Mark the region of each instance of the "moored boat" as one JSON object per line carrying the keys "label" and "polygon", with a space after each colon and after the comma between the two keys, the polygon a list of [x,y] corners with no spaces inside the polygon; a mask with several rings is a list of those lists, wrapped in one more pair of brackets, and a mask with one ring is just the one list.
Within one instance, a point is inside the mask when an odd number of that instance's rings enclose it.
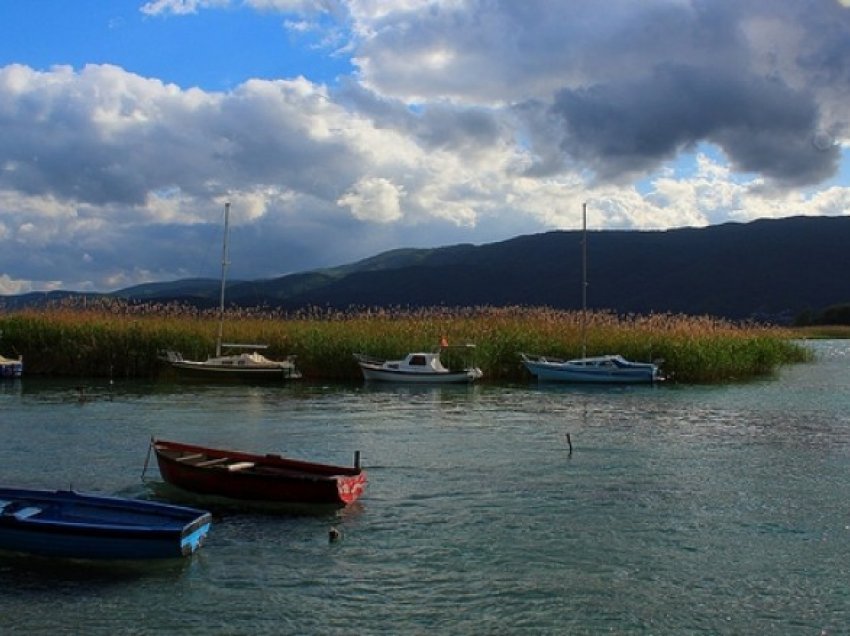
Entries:
{"label": "moored boat", "polygon": [[23,359],[21,355],[16,359],[8,358],[0,355],[0,378],[21,378],[23,371]]}
{"label": "moored boat", "polygon": [[661,379],[658,365],[652,363],[632,362],[619,355],[609,355],[586,357],[568,360],[522,353],[521,358],[524,365],[538,380],[583,383],[651,383]]}
{"label": "moored boat", "polygon": [[[257,352],[269,348],[266,344],[224,343],[223,338],[225,311],[226,276],[229,263],[228,250],[230,203],[226,201],[224,211],[224,228],[222,252],[219,309],[219,323],[214,356],[210,356],[205,360],[186,360],[180,352],[166,350],[160,357],[182,376],[198,379],[217,380],[241,380],[245,381],[298,379],[302,377],[295,364],[295,356],[290,355],[282,360],[272,360]],[[227,350],[243,349],[247,352],[235,353],[227,353]]]}
{"label": "moored boat", "polygon": [[185,360],[179,352],[167,351],[163,357],[178,373],[185,377],[208,380],[241,380],[245,381],[299,379],[301,374],[296,367],[293,355],[281,361],[269,359],[256,351],[266,347],[266,345],[223,344],[219,347],[228,348],[249,348],[253,351],[221,355],[221,348],[217,351],[218,355],[209,357],[206,361]]}
{"label": "moored boat", "polygon": [[156,502],[67,491],[36,490],[0,487],[0,549],[50,557],[127,560],[176,558],[190,555],[200,548],[210,529],[212,519],[210,513],[197,509]]}
{"label": "moored boat", "polygon": [[[471,383],[483,377],[483,372],[472,364],[467,365],[461,369],[450,369],[444,366],[440,357],[440,351],[450,347],[444,341],[435,352],[423,352],[409,353],[405,358],[398,360],[387,360],[368,356],[364,354],[354,354],[365,380],[410,383]],[[469,352],[473,349],[474,345],[457,345]]]}
{"label": "moored boat", "polygon": [[587,221],[587,206],[585,202],[582,207],[582,357],[566,360],[548,356],[520,353],[521,361],[528,371],[539,380],[579,383],[634,383],[653,382],[662,379],[658,365],[651,363],[630,361],[618,354],[587,356]]}
{"label": "moored boat", "polygon": [[161,476],[166,483],[192,493],[222,497],[240,501],[295,504],[307,504],[344,506],[358,500],[367,484],[366,473],[359,465],[359,453],[355,454],[354,466],[341,466],[310,462],[283,457],[277,454],[263,454],[214,448],[152,438],[151,446],[156,456]]}

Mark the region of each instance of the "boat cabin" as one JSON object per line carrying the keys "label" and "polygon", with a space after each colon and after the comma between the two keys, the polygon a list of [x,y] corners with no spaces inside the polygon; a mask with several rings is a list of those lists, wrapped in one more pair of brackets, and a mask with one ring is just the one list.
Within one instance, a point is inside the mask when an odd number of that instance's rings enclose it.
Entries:
{"label": "boat cabin", "polygon": [[444,373],[448,372],[441,361],[438,353],[411,353],[402,361],[388,364],[388,367],[397,369],[402,368],[407,368],[410,370],[426,372],[437,372]]}

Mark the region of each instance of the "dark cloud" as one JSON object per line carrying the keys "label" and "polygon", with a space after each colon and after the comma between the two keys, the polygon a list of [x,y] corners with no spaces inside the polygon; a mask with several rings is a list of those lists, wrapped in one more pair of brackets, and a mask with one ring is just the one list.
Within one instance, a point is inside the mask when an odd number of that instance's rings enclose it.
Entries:
{"label": "dark cloud", "polygon": [[477,152],[491,147],[499,143],[507,133],[502,118],[498,112],[488,108],[440,102],[411,106],[398,99],[384,96],[353,82],[345,82],[335,97],[353,108],[357,113],[370,119],[378,127],[393,128],[413,137],[417,142],[427,148]]}
{"label": "dark cloud", "polygon": [[[511,106],[520,120],[521,138],[536,156],[526,175],[546,176],[562,168],[566,160],[576,172],[592,171],[599,180],[624,180],[650,171],[682,150],[702,141],[714,142],[726,152],[737,171],[757,173],[784,187],[819,183],[834,174],[840,149],[811,143],[813,139],[846,136],[850,129],[845,105],[850,98],[850,10],[834,0],[612,0],[596,3],[579,0],[473,0],[390,12],[369,23],[372,35],[358,43],[357,58],[363,81],[379,94],[415,104],[448,100],[453,104]],[[552,103],[551,117],[543,116],[535,104]],[[556,140],[565,154],[560,160],[553,151]]]}
{"label": "dark cloud", "polygon": [[563,90],[555,96],[553,111],[561,117],[567,132],[562,148],[579,165],[591,168],[600,180],[613,180],[647,172],[700,141],[714,142],[725,152],[735,168],[743,172],[756,172],[786,185],[798,185],[819,182],[834,173],[839,156],[837,147],[819,148],[814,142],[819,129],[818,109],[810,94],[789,87],[779,79],[743,74],[732,70],[664,64],[643,77],[615,83],[599,84],[585,88]]}

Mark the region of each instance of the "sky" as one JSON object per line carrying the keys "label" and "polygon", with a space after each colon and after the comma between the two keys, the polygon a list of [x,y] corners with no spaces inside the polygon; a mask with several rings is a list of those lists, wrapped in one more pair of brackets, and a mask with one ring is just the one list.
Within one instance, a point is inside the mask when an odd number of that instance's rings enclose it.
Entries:
{"label": "sky", "polygon": [[112,291],[147,282],[220,275],[224,202],[231,202],[230,279],[262,279],[354,262],[391,249],[489,243],[556,229],[581,229],[583,202],[587,202],[589,229],[658,230],[803,215],[847,216],[850,204],[850,0],[234,0],[2,0],[0,12],[0,295],[53,290]]}

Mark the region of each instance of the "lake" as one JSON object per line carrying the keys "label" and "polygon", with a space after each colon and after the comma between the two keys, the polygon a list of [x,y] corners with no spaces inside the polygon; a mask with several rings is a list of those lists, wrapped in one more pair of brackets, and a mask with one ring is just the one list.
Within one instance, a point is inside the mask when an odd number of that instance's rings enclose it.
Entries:
{"label": "lake", "polygon": [[[595,387],[529,384],[418,388],[400,386],[295,384],[281,387],[214,386],[28,378],[0,383],[0,483],[11,486],[61,488],[147,498],[175,495],[162,485],[153,457],[143,477],[150,436],[349,465],[358,449],[370,480],[365,494],[358,503],[339,512],[303,515],[218,508],[208,542],[195,556],[175,563],[129,566],[66,562],[9,555],[0,556],[0,633],[163,634],[446,634],[751,633],[796,634],[845,633],[850,625],[850,514],[846,490],[850,479],[850,341],[812,342],[817,362],[780,369],[776,376],[755,382],[717,386]],[[331,527],[341,530],[341,540],[328,541]]]}

